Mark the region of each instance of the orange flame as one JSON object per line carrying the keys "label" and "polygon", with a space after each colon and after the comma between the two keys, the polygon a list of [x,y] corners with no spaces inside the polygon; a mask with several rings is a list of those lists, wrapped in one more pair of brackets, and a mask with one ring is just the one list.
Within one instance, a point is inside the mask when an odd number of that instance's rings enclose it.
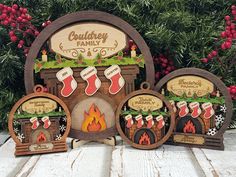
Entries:
{"label": "orange flame", "polygon": [[196,130],[194,125],[190,119],[185,125],[183,131],[185,133],[191,133],[195,134]]}
{"label": "orange flame", "polygon": [[42,54],[45,55],[47,54],[47,51],[46,50],[42,50]]}
{"label": "orange flame", "polygon": [[37,138],[37,143],[47,142],[46,141],[46,137],[44,133],[42,132],[40,132]]}
{"label": "orange flame", "polygon": [[106,129],[106,125],[105,118],[104,114],[101,114],[100,110],[98,108],[95,104],[92,104],[87,114],[86,110],[84,113],[84,120],[82,124],[82,131],[87,132],[95,132],[102,131]]}
{"label": "orange flame", "polygon": [[131,50],[135,50],[137,48],[136,45],[132,45],[131,48]]}
{"label": "orange flame", "polygon": [[150,138],[146,132],[144,132],[141,136],[139,142],[139,144],[144,145],[150,145],[151,143],[150,142]]}

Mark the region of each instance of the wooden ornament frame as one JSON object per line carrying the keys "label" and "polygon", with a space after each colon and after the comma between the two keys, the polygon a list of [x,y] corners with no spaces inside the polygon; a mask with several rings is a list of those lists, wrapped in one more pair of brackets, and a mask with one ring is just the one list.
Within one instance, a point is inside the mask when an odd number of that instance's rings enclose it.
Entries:
{"label": "wooden ornament frame", "polygon": [[[233,106],[231,98],[226,86],[224,84],[218,77],[211,73],[202,69],[196,68],[184,68],[171,72],[171,73],[167,75],[158,82],[154,89],[155,91],[160,92],[165,84],[172,79],[182,76],[191,75],[201,77],[213,83],[217,88],[223,96],[225,99],[225,104],[227,109],[225,119],[223,124],[220,128],[215,135],[211,136],[203,134],[197,134],[185,133],[173,132],[173,134],[167,142],[167,144],[178,145],[195,147],[206,148],[211,149],[224,150],[223,137],[224,132],[226,131],[230,123],[233,112],[233,110],[232,112]],[[190,139],[195,138],[196,142],[200,142],[199,144],[185,143],[175,142],[174,139],[175,135],[177,139],[181,137],[181,138]]]}
{"label": "wooden ornament frame", "polygon": [[149,49],[143,38],[141,36],[132,26],[125,21],[118,17],[105,12],[97,11],[89,11],[82,11],[74,13],[69,14],[59,18],[53,22],[43,30],[35,40],[32,45],[27,56],[24,73],[24,78],[25,86],[27,94],[32,93],[34,86],[34,60],[39,52],[44,43],[57,31],[65,27],[74,23],[89,21],[96,21],[105,23],[119,29],[127,34],[131,38],[132,38],[140,50],[144,57],[146,69],[146,79],[150,84],[153,89],[155,83],[154,74],[154,67],[152,57]]}
{"label": "wooden ornament frame", "polygon": [[[156,91],[149,90],[150,88],[149,84],[145,82],[141,84],[141,90],[135,91],[125,97],[125,98],[119,105],[117,109],[116,116],[116,127],[118,132],[123,140],[130,145],[135,148],[140,149],[144,149],[149,150],[154,149],[160,146],[166,142],[171,135],[174,129],[175,121],[175,114],[171,105],[164,97],[164,96],[159,93],[155,92]],[[145,94],[157,97],[158,98],[163,101],[164,104],[168,109],[170,113],[170,124],[169,129],[162,139],[150,145],[143,145],[137,144],[129,139],[125,134],[122,129],[120,125],[120,113],[124,104],[131,98],[138,95],[143,95],[141,94]]]}
{"label": "wooden ornament frame", "polygon": [[[41,90],[34,93],[32,93],[22,98],[14,105],[9,114],[8,126],[9,132],[10,135],[15,142],[16,144],[16,149],[15,154],[16,156],[23,155],[38,154],[47,153],[60,152],[67,151],[67,148],[66,139],[69,133],[71,124],[71,118],[69,110],[66,105],[62,100],[55,96],[51,94],[43,92],[43,90]],[[21,143],[14,133],[13,126],[14,115],[19,107],[25,102],[31,99],[35,98],[39,98],[41,97],[51,99],[57,102],[62,108],[65,112],[67,119],[66,129],[63,135],[60,140],[56,141],[51,141],[49,142],[53,144],[53,149],[49,150],[37,151],[30,151],[29,149],[29,145],[30,147],[31,143]],[[37,91],[36,87],[40,89],[44,88],[39,86],[35,86],[34,91]]]}
{"label": "wooden ornament frame", "polygon": [[[74,13],[69,14],[59,18],[53,22],[43,30],[35,40],[32,45],[27,56],[24,73],[24,79],[26,91],[28,93],[32,93],[35,82],[34,84],[34,60],[45,42],[50,39],[51,36],[59,30],[72,25],[76,23],[91,22],[98,22],[106,24],[118,29],[126,34],[126,37],[130,37],[138,47],[145,60],[146,79],[150,84],[153,89],[155,80],[154,77],[155,76],[152,56],[148,47],[144,40],[138,32],[129,24],[125,21],[118,17],[104,12],[98,11],[93,11],[82,11]],[[61,98],[57,90],[60,83],[52,77],[59,69],[51,69],[50,71],[42,70],[40,73],[41,78],[44,79],[45,86],[49,86],[49,92],[58,96],[65,102],[71,111],[70,106],[71,99]],[[127,84],[124,89],[126,94],[132,92],[134,89],[134,78],[139,70],[138,66],[135,65],[131,66],[121,66],[121,70],[124,71],[127,76],[126,81]],[[82,138],[86,140],[107,138],[109,136],[113,136],[117,133],[114,127],[104,131],[100,133],[90,133],[88,134],[82,133],[82,135],[76,135],[77,138]],[[78,77],[76,77],[83,68],[73,68],[75,78],[78,83],[84,83],[85,81]],[[101,67],[97,67],[98,71],[98,75],[102,82],[102,80],[107,80],[105,77],[99,76],[103,71],[105,67]],[[127,71],[132,71],[132,77],[129,76]],[[118,93],[115,98],[118,103],[122,98],[118,100]],[[72,130],[72,136],[75,135],[75,131]],[[73,97],[76,95],[74,93],[69,97]]]}

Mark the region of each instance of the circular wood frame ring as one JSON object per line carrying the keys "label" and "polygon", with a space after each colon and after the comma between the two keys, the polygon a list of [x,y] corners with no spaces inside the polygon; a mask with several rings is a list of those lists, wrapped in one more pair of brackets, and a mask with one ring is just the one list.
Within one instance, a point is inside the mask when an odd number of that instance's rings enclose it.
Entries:
{"label": "circular wood frame ring", "polygon": [[69,110],[66,105],[62,100],[57,97],[53,95],[48,93],[44,93],[40,92],[41,93],[33,93],[26,96],[22,98],[14,105],[9,114],[8,125],[9,133],[10,135],[16,143],[17,144],[28,144],[26,143],[22,143],[18,140],[16,135],[15,134],[13,129],[13,125],[14,115],[18,108],[25,102],[31,99],[39,97],[43,97],[51,99],[57,102],[63,109],[64,110],[67,117],[67,121],[66,130],[63,135],[62,138],[58,142],[62,141],[66,141],[66,139],[69,133],[71,125],[71,118]]}
{"label": "circular wood frame ring", "polygon": [[[103,139],[114,136],[117,134],[116,126],[115,125],[111,127],[106,129],[106,130],[99,132],[83,132],[83,131],[71,128],[70,130],[69,137],[74,138],[81,140],[94,140]],[[109,97],[99,92],[97,92],[97,93],[93,95],[93,97],[97,97],[102,99],[104,100],[111,105],[112,109],[113,107],[114,114],[114,116],[116,112],[115,112],[117,107],[113,100]],[[79,102],[92,97],[85,95],[80,98]],[[73,106],[74,104],[75,106],[74,102],[77,102],[78,104],[78,100],[73,100]]]}
{"label": "circular wood frame ring", "polygon": [[[187,75],[191,75],[198,76],[202,77],[208,80],[214,84],[218,88],[225,98],[225,104],[227,108],[226,115],[226,117],[222,126],[219,130],[214,136],[209,136],[211,137],[215,137],[219,136],[220,137],[227,129],[231,121],[231,118],[233,113],[232,108],[233,110],[233,105],[231,97],[228,91],[226,86],[224,84],[218,77],[211,73],[205,70],[197,68],[183,68],[172,72],[161,79],[157,84],[154,89],[156,91],[160,91],[165,84],[170,80],[176,77]],[[208,135],[204,135],[207,136],[208,138]]]}
{"label": "circular wood frame ring", "polygon": [[151,53],[149,48],[144,40],[138,32],[129,24],[125,21],[118,17],[105,12],[97,11],[89,11],[82,11],[74,13],[69,14],[61,17],[54,21],[42,31],[32,44],[32,45],[27,56],[24,73],[24,79],[26,91],[28,93],[32,93],[34,85],[34,60],[38,54],[40,49],[47,40],[57,31],[67,26],[77,22],[91,21],[92,20],[106,23],[111,25],[119,29],[125,33],[132,38],[140,50],[143,55],[145,60],[146,72],[146,79],[151,85],[153,89],[155,80],[154,77],[155,73],[154,70],[154,66]]}
{"label": "circular wood frame ring", "polygon": [[[125,97],[124,99],[119,105],[117,109],[116,116],[116,127],[118,132],[124,141],[126,142],[135,148],[142,149],[151,150],[149,149],[154,149],[160,146],[167,141],[172,134],[175,124],[175,114],[171,105],[164,97],[164,96],[159,93],[156,92],[151,90],[137,90],[139,91],[135,91]],[[120,125],[120,113],[124,104],[131,98],[138,95],[146,95],[144,94],[152,95],[162,100],[167,107],[170,112],[170,126],[168,131],[166,135],[159,141],[153,144],[149,145],[140,145],[133,142],[125,135]]]}

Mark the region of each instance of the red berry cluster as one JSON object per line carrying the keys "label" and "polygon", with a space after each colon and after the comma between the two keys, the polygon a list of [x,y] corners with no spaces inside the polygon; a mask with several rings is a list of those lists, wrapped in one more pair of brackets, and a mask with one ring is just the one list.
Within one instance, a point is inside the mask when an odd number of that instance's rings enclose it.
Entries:
{"label": "red berry cluster", "polygon": [[39,33],[35,26],[31,24],[32,17],[28,14],[28,10],[25,8],[19,7],[16,3],[11,6],[0,4],[0,24],[4,26],[8,31],[8,32],[10,39],[13,43],[17,43],[17,47],[20,48],[24,49],[24,52],[26,56],[28,52],[28,46],[32,43],[28,40],[24,40],[28,37],[36,37]]}
{"label": "red berry cluster", "polygon": [[204,63],[207,63],[213,59],[214,58],[218,56],[218,50],[226,50],[231,48],[232,47],[233,39],[236,39],[236,24],[233,22],[236,21],[236,5],[232,5],[231,8],[231,13],[233,17],[232,19],[230,15],[227,15],[224,17],[226,26],[224,31],[222,32],[221,33],[221,38],[224,39],[224,42],[220,45],[218,49],[212,51],[208,54],[207,58],[203,58],[200,60]]}
{"label": "red berry cluster", "polygon": [[156,80],[158,80],[162,77],[168,74],[172,71],[176,69],[172,60],[169,59],[165,56],[161,54],[159,57],[155,57],[153,58],[154,64],[158,64],[156,65],[160,66],[161,73],[160,71],[156,72],[155,77]]}
{"label": "red berry cluster", "polygon": [[236,85],[231,85],[233,86],[228,87],[228,90],[231,95],[232,99],[235,100],[236,100]]}

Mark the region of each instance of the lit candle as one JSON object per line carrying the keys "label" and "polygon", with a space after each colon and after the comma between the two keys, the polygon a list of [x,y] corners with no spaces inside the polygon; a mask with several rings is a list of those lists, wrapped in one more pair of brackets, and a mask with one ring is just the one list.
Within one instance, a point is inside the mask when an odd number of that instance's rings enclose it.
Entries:
{"label": "lit candle", "polygon": [[131,57],[134,58],[136,57],[136,45],[132,45],[131,50]]}
{"label": "lit candle", "polygon": [[45,54],[47,54],[46,50],[42,50],[42,60],[43,62],[47,62],[47,55]]}

